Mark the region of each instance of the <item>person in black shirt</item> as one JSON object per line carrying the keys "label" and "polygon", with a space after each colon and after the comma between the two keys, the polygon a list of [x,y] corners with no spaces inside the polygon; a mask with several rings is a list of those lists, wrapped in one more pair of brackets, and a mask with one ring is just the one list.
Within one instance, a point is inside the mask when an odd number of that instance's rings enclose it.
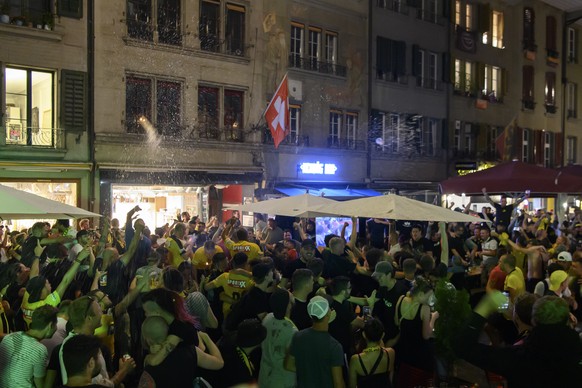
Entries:
{"label": "person in black shirt", "polygon": [[382,322],[385,330],[384,343],[388,346],[393,346],[396,338],[399,332],[399,329],[394,320],[396,305],[400,296],[405,295],[408,290],[403,282],[399,282],[394,278],[395,270],[389,262],[383,261],[378,263],[372,276],[378,283],[379,288],[376,294],[377,301],[373,306],[371,310],[371,314]]}
{"label": "person in black shirt", "polygon": [[362,329],[364,326],[364,321],[361,317],[357,317],[351,305],[348,301],[351,291],[351,286],[349,278],[341,276],[334,278],[330,287],[330,293],[333,299],[332,307],[336,312],[336,318],[329,326],[329,332],[342,346],[344,353],[350,357],[353,352],[353,329]]}
{"label": "person in black shirt", "polygon": [[[32,226],[30,235],[24,242],[22,246],[21,257],[20,262],[30,268],[35,258],[35,254],[34,250],[37,246],[39,241],[41,246],[45,246],[51,244],[64,244],[72,241],[72,238],[62,236],[54,238],[49,238],[48,236],[50,229],[50,224],[43,222],[37,222]],[[44,263],[47,257],[47,253],[43,252],[40,257],[40,264]]]}
{"label": "person in black shirt", "polygon": [[290,318],[299,330],[302,330],[312,326],[312,321],[307,311],[307,307],[309,300],[309,295],[312,291],[314,286],[314,277],[312,272],[308,269],[297,269],[293,274],[292,281],[293,293],[295,302],[291,310]]}
{"label": "person in black shirt", "polygon": [[506,231],[511,222],[512,214],[515,208],[517,208],[519,204],[529,197],[529,191],[526,191],[523,196],[519,198],[512,204],[507,204],[507,197],[504,195],[501,196],[500,203],[497,203],[492,200],[487,193],[486,188],[482,188],[482,192],[486,200],[496,209],[495,214],[495,222],[497,233],[501,233]]}
{"label": "person in black shirt", "polygon": [[369,237],[370,241],[370,245],[375,248],[381,249],[385,249],[385,238],[388,234],[388,223],[386,220],[378,219],[369,219],[366,223],[367,230]]}
{"label": "person in black shirt", "polygon": [[315,258],[315,254],[316,248],[315,243],[309,239],[305,239],[301,244],[300,255],[298,259],[288,262],[282,274],[282,278],[280,284],[281,287],[286,288],[289,286],[289,283],[294,273],[298,269],[303,268],[307,268],[307,263]]}
{"label": "person in black shirt", "polygon": [[432,253],[433,244],[427,238],[423,237],[422,232],[423,230],[421,224],[415,224],[412,229],[410,242],[415,259],[419,260],[422,255],[425,254],[432,256],[433,252]]}
{"label": "person in black shirt", "polygon": [[99,361],[100,347],[100,342],[96,337],[87,335],[79,334],[67,340],[63,347],[62,355],[63,363],[68,375],[68,383],[62,387],[103,387],[102,385],[92,384],[92,379],[99,375],[102,366]]}

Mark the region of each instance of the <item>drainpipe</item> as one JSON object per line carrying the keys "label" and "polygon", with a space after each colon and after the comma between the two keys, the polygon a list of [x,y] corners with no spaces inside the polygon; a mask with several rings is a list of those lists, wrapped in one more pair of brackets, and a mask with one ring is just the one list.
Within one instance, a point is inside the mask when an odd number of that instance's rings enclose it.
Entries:
{"label": "drainpipe", "polygon": [[89,161],[92,165],[89,180],[89,210],[94,212],[96,205],[96,186],[95,182],[96,176],[95,147],[94,97],[94,61],[95,57],[94,50],[95,49],[94,34],[95,30],[94,25],[94,0],[87,0],[87,71],[88,75],[87,92],[87,114],[89,157]]}
{"label": "drainpipe", "polygon": [[371,120],[372,120],[371,112],[372,100],[372,91],[373,79],[372,66],[373,30],[372,26],[373,24],[373,1],[371,0],[368,3],[368,74],[367,97],[368,126],[368,129],[366,145],[367,150],[366,155],[366,177],[368,182],[371,182],[371,156],[370,133],[372,126]]}

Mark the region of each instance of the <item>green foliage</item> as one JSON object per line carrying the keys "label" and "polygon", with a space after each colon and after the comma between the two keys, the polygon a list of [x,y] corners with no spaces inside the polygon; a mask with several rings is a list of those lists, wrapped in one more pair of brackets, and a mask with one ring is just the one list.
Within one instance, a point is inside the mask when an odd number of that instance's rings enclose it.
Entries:
{"label": "green foliage", "polygon": [[469,301],[469,293],[465,290],[456,290],[452,284],[444,280],[439,280],[435,288],[435,294],[436,300],[435,309],[439,312],[439,317],[435,323],[435,332],[436,350],[439,356],[449,363],[456,359],[455,353],[453,352],[451,344],[452,341],[471,314],[471,307]]}

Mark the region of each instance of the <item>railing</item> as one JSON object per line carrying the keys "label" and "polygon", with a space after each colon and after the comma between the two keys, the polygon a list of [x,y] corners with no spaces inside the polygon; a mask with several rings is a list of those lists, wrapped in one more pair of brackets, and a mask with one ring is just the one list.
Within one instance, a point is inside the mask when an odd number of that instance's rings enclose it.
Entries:
{"label": "railing", "polygon": [[381,69],[377,69],[376,73],[377,77],[377,79],[389,82],[394,82],[403,85],[407,85],[408,83],[408,76],[404,74],[397,74],[393,72],[389,71],[385,71]]}
{"label": "railing", "polygon": [[24,127],[18,123],[12,123],[8,122],[6,126],[6,143],[7,145],[40,147],[54,149],[65,149],[64,132],[62,128],[40,128]]}
{"label": "railing", "polygon": [[327,143],[328,148],[348,149],[355,150],[365,150],[365,143],[364,141],[346,138],[340,138],[332,136],[328,136]]}
{"label": "railing", "polygon": [[289,54],[289,66],[293,68],[297,68],[305,70],[313,71],[325,74],[330,74],[342,77],[346,77],[347,73],[347,67],[333,63],[327,62],[323,62],[310,58],[303,58],[295,54]]}
{"label": "railing", "polygon": [[557,111],[557,107],[555,105],[551,104],[545,104],[545,107],[546,113],[551,114],[555,114]]}
{"label": "railing", "polygon": [[390,10],[401,14],[408,15],[409,11],[409,9],[405,1],[406,0],[378,0],[377,5],[378,3],[378,7]]}
{"label": "railing", "polygon": [[[290,134],[284,138],[280,144],[292,146],[301,146],[310,147],[310,141],[309,136],[302,136],[295,134]],[[273,144],[273,139],[270,131],[267,127],[263,132],[262,143],[265,144]]]}
{"label": "railing", "polygon": [[532,100],[522,100],[522,108],[526,110],[533,110],[535,109],[535,105],[536,103]]}
{"label": "railing", "polygon": [[[127,27],[128,35],[130,38],[144,41],[153,42],[154,38],[154,27],[150,21],[135,20],[131,18],[127,20]],[[176,24],[169,24],[165,25],[157,25],[158,39],[158,43],[178,46],[182,44],[182,33],[179,26]]]}
{"label": "railing", "polygon": [[435,79],[425,78],[417,75],[416,80],[416,86],[428,89],[443,91],[443,83]]}

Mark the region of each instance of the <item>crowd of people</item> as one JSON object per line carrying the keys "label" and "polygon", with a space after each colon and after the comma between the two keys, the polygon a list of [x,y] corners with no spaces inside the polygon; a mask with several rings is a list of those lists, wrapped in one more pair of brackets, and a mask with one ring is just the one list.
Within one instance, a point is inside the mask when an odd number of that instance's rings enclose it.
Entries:
{"label": "crowd of people", "polygon": [[[446,361],[435,341],[437,322],[435,287],[440,283],[469,294],[474,312],[451,341],[456,356],[483,370],[483,381],[504,381],[511,387],[576,386],[582,378],[582,349],[578,321],[582,316],[582,212],[578,208],[563,221],[543,209],[532,213],[517,211],[518,198],[512,205],[504,197],[499,204],[491,201],[494,211],[485,210],[474,223],[420,223],[375,219],[346,222],[319,247],[315,241],[316,220],[285,220],[289,228],[277,226],[279,220],[255,215],[255,228],[244,228],[236,216],[221,224],[215,216],[206,222],[185,212],[174,223],[155,228],[153,234],[140,217],[138,205],[128,212],[124,226],[116,219],[101,218],[98,230],[85,219],[70,225],[68,220],[35,223],[28,231],[11,231],[5,225],[1,231],[0,298],[0,387],[274,387],[395,387],[472,385],[478,381],[463,380]],[[346,229],[353,224],[352,234],[346,237]]]}

